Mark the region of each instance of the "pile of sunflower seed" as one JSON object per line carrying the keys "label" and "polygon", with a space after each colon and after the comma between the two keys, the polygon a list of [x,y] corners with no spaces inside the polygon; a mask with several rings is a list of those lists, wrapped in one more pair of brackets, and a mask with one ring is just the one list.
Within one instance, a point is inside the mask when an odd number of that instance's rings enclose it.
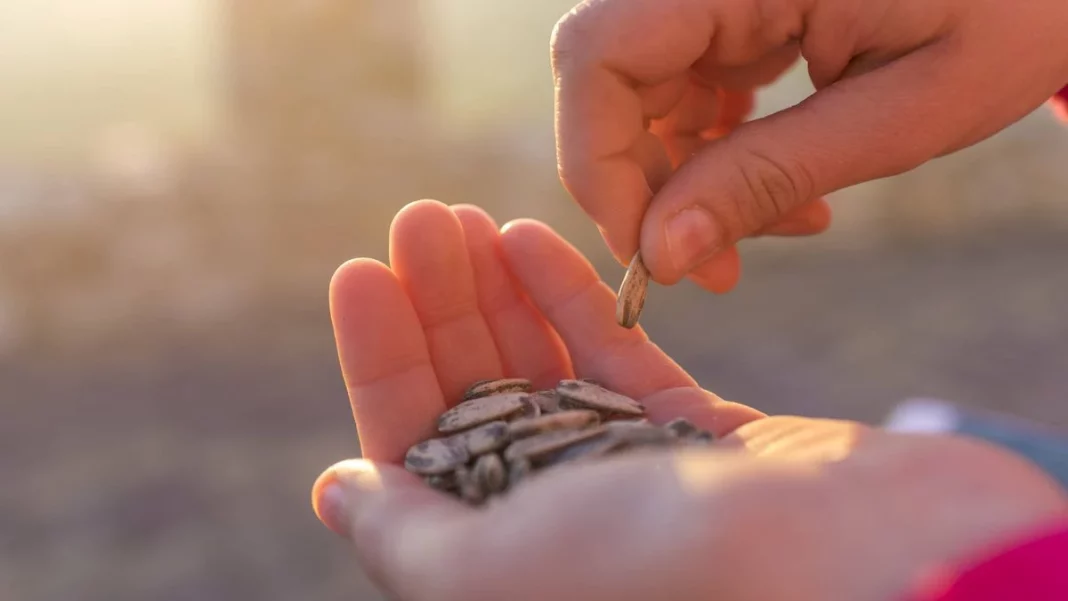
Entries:
{"label": "pile of sunflower seed", "polygon": [[441,415],[436,423],[440,436],[418,443],[410,448],[405,457],[405,469],[424,477],[430,486],[458,497],[472,505],[479,505],[514,488],[517,484],[543,470],[568,463],[590,460],[631,449],[711,443],[713,435],[680,418],[660,427],[644,419],[645,408],[635,400],[607,389],[592,380],[561,380],[554,389],[534,391],[530,380],[518,378],[478,381],[467,389],[461,402]]}

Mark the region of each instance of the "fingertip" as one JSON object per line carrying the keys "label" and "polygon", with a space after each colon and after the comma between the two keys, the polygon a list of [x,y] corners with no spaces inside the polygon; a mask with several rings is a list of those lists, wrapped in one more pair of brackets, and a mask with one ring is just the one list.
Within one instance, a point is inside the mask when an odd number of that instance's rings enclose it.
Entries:
{"label": "fingertip", "polygon": [[826,199],[821,198],[809,204],[812,206],[808,211],[807,220],[816,232],[821,232],[827,230],[832,225],[833,219],[833,212],[829,203]]}
{"label": "fingertip", "polygon": [[458,219],[446,204],[432,199],[422,199],[410,203],[401,208],[394,217],[390,229],[390,238],[391,252],[396,244],[408,238],[410,232],[417,232],[440,225],[442,220],[449,221]]}
{"label": "fingertip", "polygon": [[502,235],[522,235],[527,232],[549,229],[547,225],[537,220],[529,218],[519,218],[508,221],[500,229]]}
{"label": "fingertip", "polygon": [[525,218],[508,221],[500,230],[502,242],[507,252],[514,252],[521,249],[534,247],[539,240],[544,240],[548,237],[556,236],[555,231],[547,225],[537,220]]}
{"label": "fingertip", "polygon": [[457,204],[450,207],[458,219],[469,242],[473,241],[478,242],[495,239],[499,234],[499,229],[494,219],[484,210],[478,206],[467,204]]}
{"label": "fingertip", "polygon": [[345,518],[345,514],[343,506],[343,493],[337,480],[336,474],[331,468],[321,473],[314,483],[311,490],[311,502],[313,511],[319,521],[331,531],[344,538],[348,538],[348,528]]}
{"label": "fingertip", "polygon": [[392,286],[396,284],[396,277],[392,270],[382,262],[371,258],[355,258],[346,261],[336,269],[330,280],[329,289],[329,296],[331,307],[344,300],[357,299],[370,292],[381,290],[383,286]]}

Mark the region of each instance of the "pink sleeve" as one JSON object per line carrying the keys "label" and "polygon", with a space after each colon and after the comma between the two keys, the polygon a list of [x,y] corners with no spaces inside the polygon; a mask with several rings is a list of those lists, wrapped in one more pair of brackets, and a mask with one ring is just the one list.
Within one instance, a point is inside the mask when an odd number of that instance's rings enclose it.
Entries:
{"label": "pink sleeve", "polygon": [[1026,538],[1024,542],[964,568],[960,571],[935,574],[925,580],[913,596],[905,601],[1048,601],[1068,599],[1068,523],[1061,523],[1051,529],[1046,529],[1039,535]]}
{"label": "pink sleeve", "polygon": [[1068,86],[1064,86],[1051,100],[1051,104],[1054,111],[1060,118],[1066,122],[1068,122]]}

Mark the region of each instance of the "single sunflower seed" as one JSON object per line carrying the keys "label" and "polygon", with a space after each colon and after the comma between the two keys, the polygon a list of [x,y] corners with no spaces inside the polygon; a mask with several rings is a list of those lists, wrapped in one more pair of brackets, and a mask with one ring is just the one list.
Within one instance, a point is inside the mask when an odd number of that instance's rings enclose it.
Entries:
{"label": "single sunflower seed", "polygon": [[405,468],[412,472],[424,476],[443,475],[466,463],[471,458],[467,448],[461,441],[450,438],[434,438],[413,445],[407,452],[405,458]]}
{"label": "single sunflower seed", "polygon": [[472,457],[499,450],[508,444],[511,439],[509,422],[503,421],[493,421],[453,435],[457,439],[465,446]]}
{"label": "single sunflower seed", "polygon": [[617,295],[616,319],[620,326],[630,329],[634,328],[637,324],[645,302],[650,275],[644,263],[639,250],[633,257],[624,276]]}
{"label": "single sunflower seed", "polygon": [[499,455],[494,453],[481,456],[476,461],[472,469],[473,478],[478,482],[479,489],[486,495],[498,494],[504,491],[507,486],[507,470],[504,463]]}
{"label": "single sunflower seed", "polygon": [[482,380],[473,384],[464,392],[463,396],[464,400],[468,400],[488,396],[512,392],[530,392],[534,389],[531,381],[523,378],[503,378],[494,380]]}
{"label": "single sunflower seed", "polygon": [[576,430],[595,425],[600,421],[600,415],[594,410],[573,410],[550,414],[548,414],[535,418],[517,419],[509,424],[509,432],[513,440],[556,430]]}
{"label": "single sunflower seed", "polygon": [[550,389],[536,392],[530,395],[530,400],[538,404],[542,415],[556,413],[561,411],[559,394],[554,390]]}
{"label": "single sunflower seed", "polygon": [[493,421],[504,419],[525,409],[526,405],[523,400],[527,393],[519,392],[513,392],[480,397],[464,401],[442,414],[438,419],[438,430],[444,434],[455,433]]}
{"label": "single sunflower seed", "polygon": [[556,389],[562,399],[561,406],[568,408],[585,408],[611,414],[615,413],[633,416],[644,416],[644,406],[630,398],[609,390],[598,385],[578,380],[561,380]]}
{"label": "single sunflower seed", "polygon": [[504,458],[509,462],[524,458],[534,462],[554,452],[588,439],[603,435],[604,431],[603,427],[594,427],[581,430],[559,430],[551,431],[526,438],[514,442],[505,449]]}

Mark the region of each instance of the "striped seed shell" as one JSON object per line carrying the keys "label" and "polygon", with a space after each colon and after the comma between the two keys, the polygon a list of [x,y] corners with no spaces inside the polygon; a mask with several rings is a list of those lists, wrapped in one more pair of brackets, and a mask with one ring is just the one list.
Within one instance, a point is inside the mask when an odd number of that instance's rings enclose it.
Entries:
{"label": "striped seed shell", "polygon": [[593,459],[605,456],[626,447],[626,441],[621,438],[607,435],[601,435],[569,446],[553,454],[544,461],[545,466],[553,466],[580,460]]}
{"label": "striped seed shell", "polygon": [[486,495],[473,471],[465,466],[462,466],[456,469],[456,478],[460,497],[465,501],[473,505],[480,505],[485,499]]}
{"label": "striped seed shell", "polygon": [[456,434],[452,438],[458,439],[467,449],[471,456],[481,455],[501,449],[511,441],[509,423],[499,419]]}
{"label": "striped seed shell", "polygon": [[478,457],[472,469],[472,474],[482,492],[488,495],[496,494],[504,491],[507,486],[507,470],[503,461],[498,454],[489,454]]}
{"label": "striped seed shell", "polygon": [[513,440],[556,430],[576,430],[599,424],[600,416],[596,411],[588,410],[573,410],[543,415],[539,417],[515,420],[509,424],[509,431]]}
{"label": "striped seed shell", "polygon": [[650,446],[667,445],[676,439],[671,432],[666,429],[641,420],[642,421],[619,421],[606,423],[605,427],[611,437],[621,441],[627,446]]}
{"label": "striped seed shell", "polygon": [[555,390],[550,389],[536,392],[530,395],[530,399],[539,405],[542,414],[549,414],[559,412],[563,409],[560,408],[560,398],[558,394]]}
{"label": "striped seed shell", "polygon": [[550,454],[582,441],[601,436],[605,431],[602,426],[580,430],[556,430],[533,436],[516,441],[507,447],[504,453],[505,460],[512,462],[522,457],[534,462]]}
{"label": "striped seed shell", "polygon": [[563,380],[558,383],[556,390],[562,398],[561,406],[575,409],[580,408],[591,409],[605,413],[616,413],[639,417],[644,415],[644,406],[630,398],[604,388],[598,385],[578,380]]}
{"label": "striped seed shell", "polygon": [[512,392],[530,392],[534,389],[531,381],[523,378],[503,378],[505,379],[487,380],[481,380],[471,385],[464,393],[463,398],[466,400],[505,393]]}
{"label": "striped seed shell", "polygon": [[521,400],[524,404],[524,409],[515,416],[514,415],[514,420],[525,419],[531,419],[540,417],[542,412],[541,407],[532,397],[533,395],[528,394]]}
{"label": "striped seed shell", "polygon": [[458,432],[493,421],[504,419],[523,410],[526,406],[523,400],[527,393],[515,392],[482,397],[465,401],[448,410],[438,418],[438,431],[446,434]]}
{"label": "striped seed shell", "polygon": [[443,475],[466,463],[471,458],[465,445],[451,438],[434,438],[413,445],[406,453],[405,462],[405,468],[413,473],[426,476]]}
{"label": "striped seed shell", "polygon": [[618,292],[616,314],[617,323],[622,327],[630,329],[637,325],[646,298],[649,279],[649,273],[643,261],[639,250],[634,256],[629,265]]}

